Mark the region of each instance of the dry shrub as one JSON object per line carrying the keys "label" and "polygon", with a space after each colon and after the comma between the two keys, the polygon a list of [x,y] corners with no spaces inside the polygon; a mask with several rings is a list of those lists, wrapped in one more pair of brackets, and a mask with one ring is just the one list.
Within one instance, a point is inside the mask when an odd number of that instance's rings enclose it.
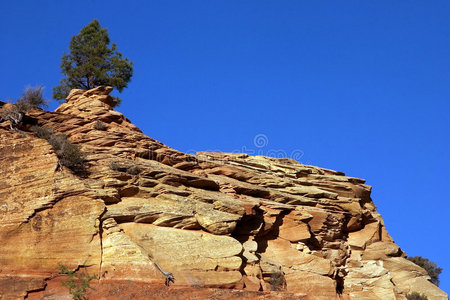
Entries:
{"label": "dry shrub", "polygon": [[16,105],[19,110],[19,111],[24,112],[28,111],[34,108],[42,108],[47,107],[47,105],[48,101],[44,99],[43,92],[43,86],[40,86],[36,87],[26,87],[25,91],[19,98],[16,103]]}
{"label": "dry shrub", "polygon": [[0,110],[0,121],[11,121],[10,127],[13,129],[13,126],[17,125],[23,121],[25,113],[30,110],[36,108],[42,108],[47,106],[48,101],[44,99],[42,91],[44,87],[39,86],[35,88],[31,87],[27,87],[25,91],[19,98],[16,103],[8,103],[2,106]]}
{"label": "dry shrub", "polygon": [[442,271],[442,268],[438,267],[436,263],[433,262],[426,258],[424,258],[420,256],[415,256],[411,257],[407,257],[407,259],[426,270],[428,274],[431,278],[431,282],[437,286],[439,286],[440,281],[439,280],[439,275]]}
{"label": "dry shrub", "polygon": [[107,129],[107,125],[103,122],[99,120],[98,119],[94,125],[94,129],[102,131],[105,131]]}
{"label": "dry shrub", "polygon": [[412,293],[406,295],[406,299],[409,300],[428,300],[428,297],[422,294],[420,294],[416,292],[412,292]]}
{"label": "dry shrub", "polygon": [[32,131],[35,133],[37,137],[44,139],[49,140],[50,138],[53,134],[53,130],[50,128],[43,127],[39,126],[34,126],[33,128],[32,126]]}
{"label": "dry shrub", "polygon": [[109,164],[109,168],[112,170],[117,171],[121,171],[122,167],[121,166],[118,162],[114,161],[110,161]]}
{"label": "dry shrub", "polygon": [[110,169],[116,171],[123,172],[127,173],[131,175],[137,175],[139,174],[141,170],[140,169],[137,165],[129,163],[120,163],[116,161],[110,161],[109,164]]}
{"label": "dry shrub", "polygon": [[0,121],[8,121],[8,119],[11,123],[11,125],[16,125],[20,123],[22,121],[24,114],[22,111],[20,111],[16,104],[10,103],[6,103],[0,110]]}
{"label": "dry shrub", "polygon": [[50,144],[51,144],[59,159],[61,164],[73,170],[79,170],[83,167],[85,160],[85,155],[81,151],[78,146],[73,144],[67,140],[67,136],[64,134],[57,134],[51,136],[48,140]]}
{"label": "dry shrub", "polygon": [[74,171],[84,171],[85,155],[80,149],[79,146],[76,145],[67,140],[67,135],[60,133],[55,134],[52,129],[38,126],[32,127],[37,137],[45,139],[49,142],[58,157],[60,163],[65,166]]}
{"label": "dry shrub", "polygon": [[277,291],[282,290],[285,283],[285,279],[283,274],[280,272],[276,272],[278,273],[273,273],[270,277],[270,282],[271,288],[273,291]]}
{"label": "dry shrub", "polygon": [[138,175],[140,172],[140,170],[138,166],[134,165],[135,166],[131,166],[127,168],[126,172],[131,175]]}

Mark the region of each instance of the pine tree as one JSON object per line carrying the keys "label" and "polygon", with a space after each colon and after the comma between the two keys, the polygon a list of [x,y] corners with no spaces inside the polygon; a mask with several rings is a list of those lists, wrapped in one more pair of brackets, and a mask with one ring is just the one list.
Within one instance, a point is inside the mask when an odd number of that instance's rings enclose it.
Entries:
{"label": "pine tree", "polygon": [[[60,82],[60,85],[53,88],[53,98],[61,100],[67,97],[71,89],[91,89],[100,85],[106,85],[114,87],[120,92],[126,87],[133,74],[133,62],[126,58],[122,58],[122,53],[118,52],[116,44],[112,43],[111,47],[109,47],[110,41],[106,27],[102,28],[98,20],[94,20],[81,30],[79,34],[72,37],[69,48],[70,52],[62,56],[61,71],[65,76]],[[116,98],[119,104],[120,99]]]}

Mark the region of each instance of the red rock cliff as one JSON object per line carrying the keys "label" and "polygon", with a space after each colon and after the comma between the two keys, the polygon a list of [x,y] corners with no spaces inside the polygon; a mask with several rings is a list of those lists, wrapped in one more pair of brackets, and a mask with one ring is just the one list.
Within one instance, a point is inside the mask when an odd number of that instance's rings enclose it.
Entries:
{"label": "red rock cliff", "polygon": [[[361,179],[346,176],[340,172],[304,165],[289,159],[280,159],[242,154],[212,153],[184,154],[146,136],[124,116],[111,108],[110,88],[100,87],[89,91],[73,90],[65,102],[54,112],[35,110],[27,114],[40,125],[64,133],[87,154],[87,173],[75,175],[67,168],[58,169],[58,159],[48,142],[35,136],[25,124],[20,131],[11,130],[6,121],[0,125],[0,299],[71,299],[67,290],[60,285],[59,262],[74,270],[86,269],[99,275],[88,295],[92,299],[181,299],[214,297],[218,299],[405,299],[407,293],[415,291],[425,294],[430,299],[448,299],[446,294],[428,281],[429,277],[423,269],[405,259],[405,255],[388,234],[383,221],[370,197],[371,188]],[[155,266],[155,262],[167,271],[172,272],[176,280],[170,287],[164,286],[164,277]]]}

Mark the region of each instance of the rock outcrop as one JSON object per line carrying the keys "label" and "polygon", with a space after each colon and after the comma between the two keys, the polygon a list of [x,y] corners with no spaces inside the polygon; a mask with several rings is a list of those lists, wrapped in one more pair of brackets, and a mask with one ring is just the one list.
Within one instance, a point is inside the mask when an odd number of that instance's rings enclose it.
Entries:
{"label": "rock outcrop", "polygon": [[[340,172],[300,164],[294,160],[226,153],[201,153],[190,155],[172,149],[146,136],[123,115],[112,109],[111,87],[99,87],[89,91],[73,90],[65,102],[54,112],[34,110],[26,114],[39,125],[64,134],[86,154],[86,172],[77,175],[67,168],[58,169],[58,158],[48,142],[35,136],[27,124],[21,124],[20,130],[11,130],[8,122],[0,123],[0,285],[0,299],[71,299],[66,289],[61,286],[58,264],[63,264],[74,270],[98,274],[99,279],[91,282],[95,289],[87,293],[93,299],[176,299],[201,298],[236,299],[406,299],[405,295],[414,291],[424,294],[430,299],[448,299],[446,294],[430,282],[426,271],[406,259],[405,254],[388,234],[383,221],[370,197],[371,188],[361,179],[346,176]],[[169,287],[164,287],[164,277],[155,266],[155,262],[175,276],[176,282]]]}

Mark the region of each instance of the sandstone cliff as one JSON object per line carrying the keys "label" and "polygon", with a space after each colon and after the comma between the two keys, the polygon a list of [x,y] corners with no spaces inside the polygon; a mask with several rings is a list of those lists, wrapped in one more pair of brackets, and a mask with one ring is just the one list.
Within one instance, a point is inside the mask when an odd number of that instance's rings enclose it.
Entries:
{"label": "sandstone cliff", "polygon": [[[48,142],[35,136],[26,123],[17,131],[10,130],[8,122],[0,123],[0,299],[71,299],[67,290],[60,285],[59,262],[74,270],[86,269],[99,275],[88,295],[91,299],[207,299],[405,299],[407,293],[415,291],[425,294],[430,299],[448,299],[446,294],[428,281],[429,277],[423,269],[405,259],[405,255],[388,234],[383,221],[370,197],[371,188],[361,179],[346,176],[340,172],[304,165],[292,160],[224,153],[199,153],[195,156],[182,153],[146,136],[124,116],[111,108],[110,88],[100,87],[89,91],[73,90],[65,102],[54,112],[35,110],[27,114],[38,126],[47,127],[65,134],[86,153],[87,169],[84,174],[75,174],[67,168],[58,169],[58,159]],[[176,281],[169,287],[164,286],[164,277],[155,266],[155,262],[175,275]],[[102,128],[95,126],[99,120],[104,123]]]}

